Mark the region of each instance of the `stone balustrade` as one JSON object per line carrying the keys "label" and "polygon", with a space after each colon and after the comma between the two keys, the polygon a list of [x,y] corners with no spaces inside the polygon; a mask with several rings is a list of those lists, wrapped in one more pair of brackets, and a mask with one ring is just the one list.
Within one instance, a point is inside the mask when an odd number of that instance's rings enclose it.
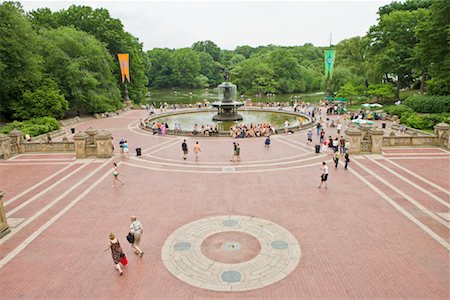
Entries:
{"label": "stone balustrade", "polygon": [[110,158],[113,154],[112,136],[110,132],[102,130],[98,131],[90,127],[86,132],[79,132],[73,136],[74,141],[68,141],[67,139],[63,139],[63,141],[57,142],[38,141],[28,142],[24,141],[24,135],[21,131],[15,130],[11,131],[8,135],[0,134],[0,158],[7,159],[14,155],[25,153],[36,153],[59,152],[75,152],[77,158],[97,157],[102,158]]}
{"label": "stone balustrade", "polygon": [[377,127],[366,125],[358,127],[354,126],[349,127],[345,132],[346,140],[350,143],[349,154],[369,153],[380,154],[382,147],[397,147],[395,146],[406,147],[435,146],[450,149],[450,140],[449,136],[450,130],[450,126],[445,123],[440,123],[435,126],[435,134],[421,134],[420,131],[415,131],[410,135],[397,136],[394,132],[391,132],[389,136],[384,136],[383,130]]}
{"label": "stone balustrade", "polygon": [[4,192],[0,191],[0,238],[1,238],[10,232],[5,213],[3,203],[3,198]]}

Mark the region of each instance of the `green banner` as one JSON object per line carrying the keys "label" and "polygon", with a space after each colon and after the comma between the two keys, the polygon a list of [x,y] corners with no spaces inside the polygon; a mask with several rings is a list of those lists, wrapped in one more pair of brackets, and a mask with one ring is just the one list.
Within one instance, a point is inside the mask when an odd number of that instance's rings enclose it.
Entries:
{"label": "green banner", "polygon": [[330,80],[333,74],[333,71],[335,58],[335,54],[336,50],[325,50],[324,53],[325,71],[325,75],[326,77],[329,73],[330,78]]}

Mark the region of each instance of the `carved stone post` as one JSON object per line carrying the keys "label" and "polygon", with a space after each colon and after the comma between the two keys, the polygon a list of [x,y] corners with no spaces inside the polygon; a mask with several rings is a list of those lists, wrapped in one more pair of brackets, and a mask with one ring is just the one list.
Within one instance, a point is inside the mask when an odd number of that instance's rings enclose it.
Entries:
{"label": "carved stone post", "polygon": [[350,142],[350,147],[348,150],[350,154],[359,154],[361,151],[362,132],[359,128],[355,127],[349,127],[345,132],[345,139]]}
{"label": "carved stone post", "polygon": [[95,129],[91,127],[90,127],[86,130],[86,134],[88,135],[87,143],[88,145],[92,145],[95,144],[95,137],[98,131]]}
{"label": "carved stone post", "polygon": [[382,145],[384,132],[383,131],[383,130],[378,127],[374,127],[370,129],[369,132],[371,136],[371,153],[375,154],[380,154],[381,152]]}
{"label": "carved stone post", "polygon": [[97,157],[100,158],[108,158],[112,157],[113,153],[112,136],[110,132],[103,130],[102,130],[96,134],[96,145]]}
{"label": "carved stone post", "polygon": [[8,135],[10,138],[11,148],[11,152],[14,153],[22,153],[24,152],[24,148],[23,143],[22,145],[24,135],[21,131],[14,129]]}
{"label": "carved stone post", "polygon": [[0,191],[0,238],[1,238],[10,232],[9,225],[8,227],[7,221],[4,210],[2,197],[3,199],[4,192]]}
{"label": "carved stone post", "polygon": [[360,128],[362,132],[362,138],[363,140],[367,140],[369,139],[368,134],[372,127],[372,125],[366,124],[362,124],[361,123]]}
{"label": "carved stone post", "polygon": [[86,148],[87,140],[89,136],[85,133],[83,132],[79,132],[75,134],[73,138],[75,143],[75,146],[76,158],[86,158],[87,156]]}
{"label": "carved stone post", "polygon": [[450,150],[450,141],[449,134],[450,126],[446,123],[440,123],[435,126],[434,127],[435,134],[437,135],[437,144],[440,146],[446,146],[448,150],[449,148]]}
{"label": "carved stone post", "polygon": [[2,154],[4,159],[6,159],[10,158],[11,154],[10,142],[10,138],[7,136],[3,134],[0,134],[0,150]]}

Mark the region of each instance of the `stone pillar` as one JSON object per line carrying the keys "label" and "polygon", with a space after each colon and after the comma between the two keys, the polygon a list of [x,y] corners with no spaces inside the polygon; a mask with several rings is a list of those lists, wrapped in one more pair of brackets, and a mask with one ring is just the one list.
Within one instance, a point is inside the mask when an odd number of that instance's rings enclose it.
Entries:
{"label": "stone pillar", "polygon": [[23,141],[24,134],[21,131],[14,129],[8,135],[10,138],[11,148],[11,152],[14,153],[23,153],[24,151],[24,146],[22,145]]}
{"label": "stone pillar", "polygon": [[8,226],[3,205],[3,200],[2,200],[4,193],[5,192],[0,191],[0,238],[1,238],[10,232],[9,226]]}
{"label": "stone pillar", "polygon": [[75,146],[76,158],[86,158],[87,156],[86,148],[87,142],[89,136],[85,133],[83,132],[79,132],[75,134],[73,138],[75,143]]}
{"label": "stone pillar", "polygon": [[352,154],[359,154],[361,151],[362,132],[359,128],[355,127],[349,127],[345,132],[345,138],[350,144],[349,153]]}
{"label": "stone pillar", "polygon": [[0,134],[0,151],[2,154],[4,159],[6,159],[10,158],[11,154],[10,142],[10,138],[6,135],[2,134]]}
{"label": "stone pillar", "polygon": [[95,144],[95,137],[98,132],[97,130],[91,127],[89,127],[86,131],[87,136],[88,134],[87,144],[90,145]]}
{"label": "stone pillar", "polygon": [[96,154],[98,158],[108,158],[112,157],[113,153],[112,136],[110,132],[103,130],[101,130],[101,131],[97,133],[96,138]]}
{"label": "stone pillar", "polygon": [[369,130],[369,131],[371,138],[371,153],[374,154],[380,154],[382,146],[383,138],[384,133],[382,129],[378,127],[374,127]]}
{"label": "stone pillar", "polygon": [[362,139],[367,140],[369,139],[368,134],[372,127],[372,125],[366,124],[362,124],[361,123],[360,128],[362,132]]}
{"label": "stone pillar", "polygon": [[437,142],[438,146],[446,146],[448,150],[450,146],[450,141],[449,134],[450,126],[446,123],[440,123],[435,126],[434,127],[434,131],[437,137]]}

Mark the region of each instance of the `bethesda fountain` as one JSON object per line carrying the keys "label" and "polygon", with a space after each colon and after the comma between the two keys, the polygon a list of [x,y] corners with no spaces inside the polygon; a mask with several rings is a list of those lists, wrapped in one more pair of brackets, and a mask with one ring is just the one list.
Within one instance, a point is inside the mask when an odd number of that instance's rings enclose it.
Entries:
{"label": "bethesda fountain", "polygon": [[212,106],[218,109],[218,113],[213,116],[213,121],[239,121],[244,119],[237,111],[238,108],[244,105],[244,103],[235,100],[237,91],[236,86],[230,82],[230,73],[228,68],[226,68],[224,76],[225,82],[224,82],[218,86],[219,101],[212,103]]}

